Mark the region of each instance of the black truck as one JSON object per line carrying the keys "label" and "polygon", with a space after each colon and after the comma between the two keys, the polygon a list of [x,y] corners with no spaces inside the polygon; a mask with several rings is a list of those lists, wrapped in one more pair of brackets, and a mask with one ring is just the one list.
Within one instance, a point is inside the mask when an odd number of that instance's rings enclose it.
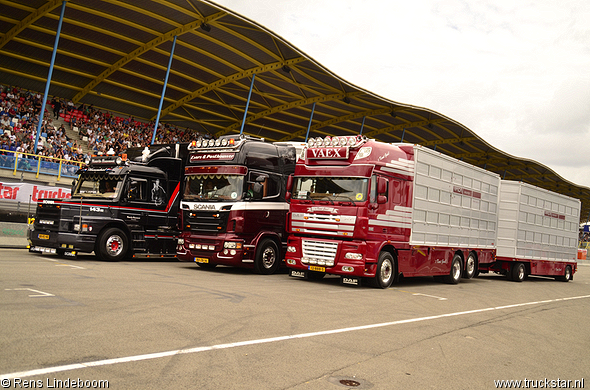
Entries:
{"label": "black truck", "polygon": [[30,252],[53,253],[63,256],[76,257],[79,252],[93,253],[102,260],[115,261],[138,255],[153,256],[175,256],[177,239],[179,234],[177,226],[186,146],[178,144],[131,150],[127,160],[122,156],[94,156],[79,172],[79,177],[73,184],[71,199],[43,199],[39,201],[33,226],[29,232]]}

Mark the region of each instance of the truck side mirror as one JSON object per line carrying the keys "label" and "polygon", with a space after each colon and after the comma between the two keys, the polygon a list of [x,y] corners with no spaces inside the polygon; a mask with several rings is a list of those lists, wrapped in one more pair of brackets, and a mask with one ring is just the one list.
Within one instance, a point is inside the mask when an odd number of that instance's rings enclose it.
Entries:
{"label": "truck side mirror", "polygon": [[383,177],[378,177],[377,180],[377,193],[380,194],[386,193],[387,189],[387,180]]}
{"label": "truck side mirror", "polygon": [[377,198],[377,203],[380,204],[384,204],[388,201],[387,200],[386,196],[382,195],[378,195]]}
{"label": "truck side mirror", "polygon": [[286,191],[290,193],[292,189],[293,183],[293,176],[292,174],[288,176],[287,181],[286,187]]}

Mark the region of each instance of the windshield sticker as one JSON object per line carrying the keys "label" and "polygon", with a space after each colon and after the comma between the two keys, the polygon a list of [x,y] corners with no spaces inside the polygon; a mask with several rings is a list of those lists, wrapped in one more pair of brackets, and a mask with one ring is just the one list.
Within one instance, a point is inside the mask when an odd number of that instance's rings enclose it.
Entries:
{"label": "windshield sticker", "polygon": [[361,201],[363,198],[363,194],[361,193],[357,193],[355,198],[356,198],[357,201]]}

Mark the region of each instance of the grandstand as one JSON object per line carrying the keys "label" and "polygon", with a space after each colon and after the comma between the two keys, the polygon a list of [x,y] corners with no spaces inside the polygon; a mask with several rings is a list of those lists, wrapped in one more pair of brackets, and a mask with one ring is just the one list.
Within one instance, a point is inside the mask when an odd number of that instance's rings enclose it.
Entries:
{"label": "grandstand", "polygon": [[[50,94],[62,97],[68,108],[70,100],[79,112],[71,111],[69,119],[88,140],[92,151],[103,152],[114,143],[110,131],[93,141],[84,126],[78,126],[88,108],[97,107],[112,118],[129,118],[142,123],[154,124],[157,118],[171,128],[193,129],[216,137],[239,131],[273,141],[303,140],[307,137],[318,137],[363,134],[383,142],[408,142],[422,145],[499,174],[506,180],[519,180],[582,200],[582,219],[590,213],[590,189],[565,180],[548,167],[538,162],[509,155],[493,147],[466,126],[435,111],[387,99],[342,80],[276,34],[238,14],[206,0],[197,0],[187,3],[171,1],[147,2],[139,8],[128,2],[117,1],[89,3],[73,0],[67,2],[53,72]],[[34,0],[26,3],[13,2],[4,4],[4,34],[0,42],[0,82],[35,91],[43,91],[48,73],[63,2]],[[140,131],[144,139],[123,139],[141,144],[153,132],[148,125]],[[168,63],[170,76],[162,99]]]}

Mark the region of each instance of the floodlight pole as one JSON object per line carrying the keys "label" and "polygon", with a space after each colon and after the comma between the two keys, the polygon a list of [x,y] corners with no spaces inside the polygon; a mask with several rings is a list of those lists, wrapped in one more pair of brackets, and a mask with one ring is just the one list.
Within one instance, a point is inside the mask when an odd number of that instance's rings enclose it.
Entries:
{"label": "floodlight pole", "polygon": [[56,34],[56,38],[54,44],[51,61],[46,84],[42,103],[41,112],[39,116],[39,120],[35,140],[34,148],[34,152],[36,155],[44,114],[45,108],[53,71],[57,50],[60,35],[67,1],[64,0],[62,3],[61,13]]}
{"label": "floodlight pole", "polygon": [[312,111],[310,117],[309,122],[305,139],[305,142],[307,142],[313,117],[315,109],[316,102],[314,102],[312,107]]}
{"label": "floodlight pole", "polygon": [[248,110],[250,100],[253,87],[255,78],[255,74],[253,74],[250,88],[247,101],[243,119],[240,132],[240,135],[242,135]]}
{"label": "floodlight pole", "polygon": [[166,74],[163,88],[160,101],[156,120],[153,134],[151,144],[152,145],[154,144],[160,116],[166,89],[170,70],[171,68],[177,37],[175,34],[170,55],[169,60],[168,66]]}

